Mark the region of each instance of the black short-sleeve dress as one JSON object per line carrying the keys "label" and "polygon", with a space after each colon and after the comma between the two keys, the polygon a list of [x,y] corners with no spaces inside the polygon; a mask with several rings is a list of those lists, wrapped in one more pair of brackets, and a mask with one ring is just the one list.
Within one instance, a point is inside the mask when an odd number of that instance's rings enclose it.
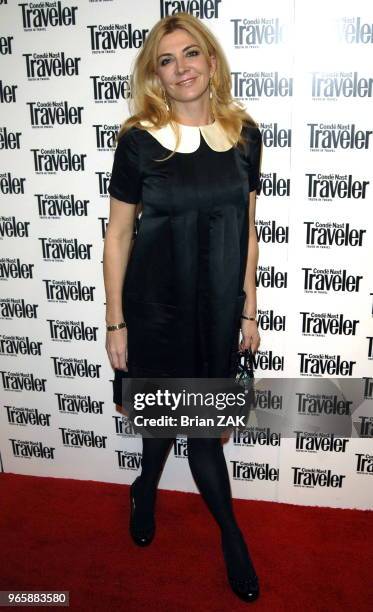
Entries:
{"label": "black short-sleeve dress", "polygon": [[260,129],[246,124],[242,128],[246,142],[244,148],[233,147],[218,121],[202,126],[188,126],[180,124],[181,138],[177,152],[165,161],[158,161],[169,155],[174,148],[175,138],[170,124],[155,131],[144,120],[140,127],[134,126],[122,135],[116,147],[108,192],[115,198],[129,204],[143,203],[123,285],[122,303],[124,317],[127,323],[128,353],[128,373],[115,369],[113,401],[120,405],[122,376],[145,377],[229,377],[234,375],[239,336],[240,318],[246,297],[243,289],[247,256],[249,192],[255,190],[260,194],[260,162],[262,143]]}

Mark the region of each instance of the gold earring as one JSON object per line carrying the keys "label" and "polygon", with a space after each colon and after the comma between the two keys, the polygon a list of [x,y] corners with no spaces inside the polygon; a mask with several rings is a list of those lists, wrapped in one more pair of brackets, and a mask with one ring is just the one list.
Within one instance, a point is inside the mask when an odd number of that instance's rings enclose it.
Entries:
{"label": "gold earring", "polygon": [[171,111],[170,110],[170,109],[167,99],[165,90],[163,88],[162,93],[165,104],[167,112]]}
{"label": "gold earring", "polygon": [[209,83],[209,95],[210,101],[213,97],[213,93],[212,90],[213,86],[212,83],[211,78],[210,76]]}

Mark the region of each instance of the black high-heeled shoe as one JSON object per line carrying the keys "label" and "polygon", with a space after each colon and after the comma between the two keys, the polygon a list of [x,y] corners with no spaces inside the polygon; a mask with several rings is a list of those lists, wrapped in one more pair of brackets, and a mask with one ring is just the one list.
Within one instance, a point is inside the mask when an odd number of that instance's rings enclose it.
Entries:
{"label": "black high-heeled shoe", "polygon": [[151,525],[145,526],[141,525],[138,520],[135,497],[135,484],[138,477],[137,477],[130,487],[130,527],[130,533],[133,540],[137,545],[142,547],[147,546],[151,543],[154,537],[155,533],[155,524],[154,519]]}
{"label": "black high-heeled shoe", "polygon": [[[239,576],[234,573],[229,564],[229,556],[227,552],[227,542],[222,535],[222,547],[225,560],[228,580],[232,590],[240,599],[246,602],[253,602],[258,598],[260,593],[259,580],[251,561],[251,560],[247,551],[248,562],[247,576]],[[247,550],[246,545],[243,540],[246,550]]]}

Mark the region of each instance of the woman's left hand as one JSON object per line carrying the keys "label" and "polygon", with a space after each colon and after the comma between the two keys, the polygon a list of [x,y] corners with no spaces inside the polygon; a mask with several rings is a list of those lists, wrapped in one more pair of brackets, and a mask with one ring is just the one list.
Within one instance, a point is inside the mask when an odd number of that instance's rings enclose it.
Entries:
{"label": "woman's left hand", "polygon": [[241,319],[241,327],[242,339],[237,348],[241,351],[248,349],[251,349],[252,353],[255,353],[258,349],[260,342],[260,337],[257,326],[257,322],[245,319]]}

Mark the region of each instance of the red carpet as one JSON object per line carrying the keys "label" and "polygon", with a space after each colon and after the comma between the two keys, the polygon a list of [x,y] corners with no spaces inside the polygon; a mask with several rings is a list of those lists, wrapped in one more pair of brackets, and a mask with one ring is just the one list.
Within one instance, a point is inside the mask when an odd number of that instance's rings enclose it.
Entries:
{"label": "red carpet", "polygon": [[236,598],[226,581],[218,530],[199,495],[159,490],[158,496],[157,517],[157,533],[151,547],[142,549],[133,544],[128,533],[129,499],[129,486],[85,481],[0,474],[1,512],[0,516],[1,558],[0,590],[70,590],[70,610],[76,611],[177,612],[255,610],[329,612],[346,610],[373,611],[373,513],[369,511],[341,510],[264,502],[234,500],[236,514],[246,538],[261,581],[261,598],[249,605]]}

